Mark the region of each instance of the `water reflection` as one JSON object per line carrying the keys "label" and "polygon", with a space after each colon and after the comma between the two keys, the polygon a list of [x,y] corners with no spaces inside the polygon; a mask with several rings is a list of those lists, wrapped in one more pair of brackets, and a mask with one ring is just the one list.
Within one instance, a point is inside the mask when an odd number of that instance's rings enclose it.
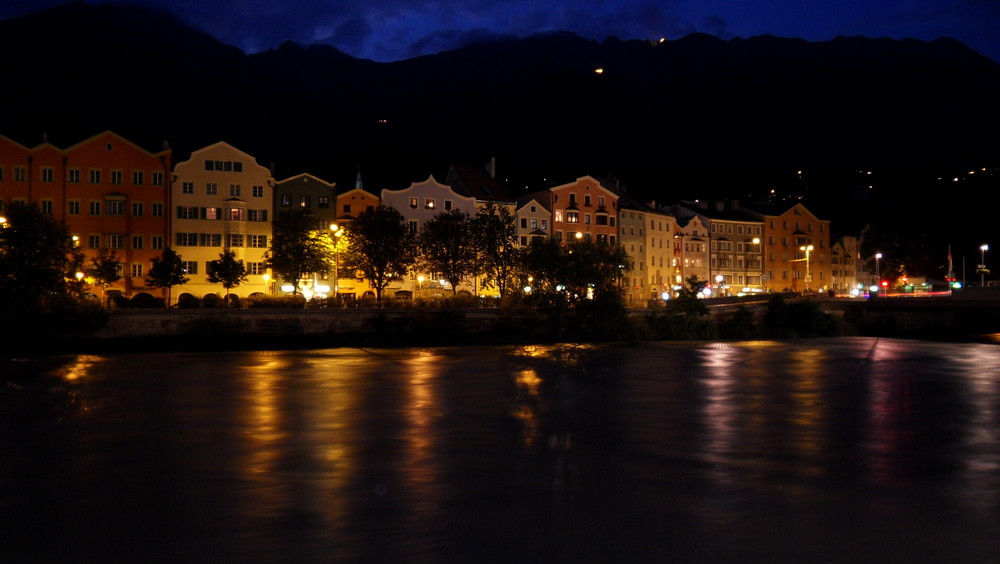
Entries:
{"label": "water reflection", "polygon": [[1000,380],[1000,347],[852,338],[820,341],[501,347],[466,349],[330,350],[244,353],[75,356],[38,367],[43,380],[79,398],[60,418],[6,416],[0,431],[0,543],[40,560],[514,561],[947,560],[958,553],[980,562],[1000,558]]}

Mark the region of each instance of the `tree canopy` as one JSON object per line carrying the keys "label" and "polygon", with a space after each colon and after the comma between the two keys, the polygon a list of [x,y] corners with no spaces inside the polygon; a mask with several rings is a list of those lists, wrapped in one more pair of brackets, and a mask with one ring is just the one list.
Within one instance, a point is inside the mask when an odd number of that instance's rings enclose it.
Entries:
{"label": "tree canopy", "polygon": [[229,304],[229,293],[231,289],[239,285],[247,280],[247,270],[243,260],[236,259],[236,253],[229,249],[226,249],[220,254],[218,259],[209,262],[207,279],[209,283],[217,284],[221,284],[226,291],[226,303]]}
{"label": "tree canopy", "polygon": [[299,292],[299,283],[307,273],[327,273],[332,270],[335,251],[333,237],[328,226],[321,226],[318,220],[308,209],[300,208],[281,212],[272,224],[273,234],[270,247],[265,254],[265,265],[272,270],[277,278],[292,285],[294,294]]}
{"label": "tree canopy", "polygon": [[14,202],[6,207],[4,214],[5,220],[0,226],[0,292],[14,300],[28,299],[34,301],[45,296],[66,295],[72,290],[68,284],[76,280],[75,273],[82,255],[75,251],[73,241],[65,225],[49,214],[42,213],[35,203]]}
{"label": "tree canopy", "polygon": [[150,287],[167,289],[167,298],[165,302],[169,307],[171,288],[176,285],[184,285],[188,281],[181,256],[167,246],[162,252],[160,257],[154,257],[151,261],[152,265],[147,274],[146,282]]}
{"label": "tree canopy", "polygon": [[415,260],[415,238],[406,225],[401,214],[392,207],[380,206],[363,211],[348,227],[346,235],[347,241],[343,259],[345,268],[360,272],[376,292],[376,301],[381,302],[383,292],[392,279],[403,276]]}
{"label": "tree canopy", "polygon": [[457,291],[457,287],[462,279],[477,273],[479,256],[472,217],[462,210],[451,210],[439,213],[425,223],[418,237],[419,255],[418,261],[421,268],[429,272],[438,274],[451,285],[453,296]]}
{"label": "tree canopy", "polygon": [[515,286],[520,254],[514,217],[507,206],[489,202],[478,211],[473,221],[473,226],[478,252],[479,270],[484,276],[484,286],[496,289],[502,299],[506,297]]}

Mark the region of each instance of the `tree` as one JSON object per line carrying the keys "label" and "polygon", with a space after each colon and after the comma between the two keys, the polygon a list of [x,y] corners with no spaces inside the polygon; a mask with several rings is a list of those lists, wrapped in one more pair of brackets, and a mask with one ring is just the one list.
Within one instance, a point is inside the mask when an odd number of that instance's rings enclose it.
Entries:
{"label": "tree", "polygon": [[419,263],[421,268],[433,273],[438,273],[451,284],[453,295],[457,292],[457,286],[463,278],[476,273],[478,261],[476,242],[473,220],[469,214],[461,210],[452,210],[439,213],[425,223],[418,237]]}
{"label": "tree", "polygon": [[231,289],[239,285],[247,280],[247,271],[243,260],[237,260],[235,253],[231,250],[227,249],[220,253],[220,258],[209,262],[208,267],[208,274],[207,278],[208,282],[221,284],[227,292],[225,297],[227,306],[229,305],[229,294]]}
{"label": "tree", "polygon": [[161,256],[151,259],[152,265],[148,272],[148,276],[146,280],[147,285],[156,288],[166,288],[167,294],[165,302],[169,308],[170,300],[171,288],[176,285],[184,285],[189,279],[185,275],[185,271],[181,256],[168,247],[162,251]]}
{"label": "tree", "polygon": [[562,243],[554,239],[534,240],[525,252],[521,264],[525,276],[531,276],[532,294],[539,293],[552,297],[555,303],[570,301],[576,303],[589,299],[620,298],[621,293],[617,283],[624,272],[631,269],[631,260],[621,246],[585,240]]}
{"label": "tree", "polygon": [[103,288],[106,288],[121,279],[121,274],[122,262],[117,256],[114,250],[104,249],[100,249],[96,257],[91,259],[90,265],[86,270],[86,274],[94,279],[97,285]]}
{"label": "tree", "polygon": [[708,315],[709,311],[706,305],[699,297],[707,284],[707,281],[703,281],[698,279],[697,275],[692,275],[686,279],[687,287],[683,287],[678,291],[678,295],[668,302],[667,309],[673,313],[690,317],[699,317]]}
{"label": "tree", "polygon": [[474,220],[474,230],[480,270],[484,275],[484,286],[496,288],[501,298],[507,296],[515,284],[515,277],[520,257],[520,250],[517,245],[517,233],[514,219],[508,207],[490,202],[480,209]]}
{"label": "tree", "polygon": [[574,240],[566,243],[564,257],[562,263],[562,282],[573,301],[579,301],[585,299],[602,299],[615,296],[620,297],[621,292],[618,283],[624,272],[631,269],[632,263],[625,250],[619,245],[613,245],[602,241]]}
{"label": "tree", "polygon": [[318,219],[307,209],[295,209],[280,213],[273,223],[273,234],[270,247],[265,254],[265,266],[271,269],[280,280],[293,285],[293,293],[298,293],[300,280],[307,274],[317,272],[328,273],[333,265],[334,251],[334,240],[328,228],[318,228]]}
{"label": "tree", "polygon": [[382,292],[392,279],[403,276],[415,260],[415,244],[414,237],[404,222],[402,215],[392,207],[381,206],[363,211],[348,227],[346,250],[343,257],[345,268],[360,272],[375,290],[377,303],[381,303]]}
{"label": "tree", "polygon": [[65,225],[55,219],[49,214],[42,213],[36,204],[16,202],[6,207],[5,221],[0,224],[0,292],[13,303],[23,301],[36,303],[48,296],[64,296],[69,294],[71,289],[68,283],[75,280],[76,263],[82,255],[75,251],[73,241]]}

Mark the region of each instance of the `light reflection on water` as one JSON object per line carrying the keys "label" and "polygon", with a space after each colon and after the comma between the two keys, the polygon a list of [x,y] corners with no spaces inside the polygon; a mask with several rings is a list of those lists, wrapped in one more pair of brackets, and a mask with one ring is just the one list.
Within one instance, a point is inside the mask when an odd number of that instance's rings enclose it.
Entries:
{"label": "light reflection on water", "polygon": [[[820,341],[614,345],[555,345],[461,349],[332,350],[242,353],[79,356],[40,366],[51,402],[68,401],[56,420],[23,406],[0,414],[0,470],[0,542],[36,560],[83,559],[350,561],[526,560],[533,561],[791,560],[810,561],[940,560],[960,554],[973,562],[1000,558],[1000,392],[1000,347],[983,344],[946,344],[851,338]],[[19,384],[0,397],[37,399],[42,392]]]}

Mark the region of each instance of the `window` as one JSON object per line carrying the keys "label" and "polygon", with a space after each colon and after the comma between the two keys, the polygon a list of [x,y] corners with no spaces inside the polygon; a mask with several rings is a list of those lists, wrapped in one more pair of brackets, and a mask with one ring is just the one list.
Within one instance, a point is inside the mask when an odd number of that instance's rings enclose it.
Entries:
{"label": "window", "polygon": [[197,243],[197,233],[188,233],[178,232],[176,242],[177,246],[195,246]]}
{"label": "window", "polygon": [[68,203],[68,215],[79,215],[81,210],[81,202],[78,200],[69,200]]}
{"label": "window", "polygon": [[177,219],[197,219],[197,208],[193,206],[177,206]]}
{"label": "window", "polygon": [[255,222],[268,222],[268,217],[267,210],[256,210],[252,209],[247,211],[247,220]]}
{"label": "window", "polygon": [[414,197],[409,199],[409,206],[412,210],[413,209],[417,208],[418,204],[418,199]]}
{"label": "window", "polygon": [[182,194],[194,194],[194,182],[182,182]]}
{"label": "window", "polygon": [[110,174],[110,184],[121,185],[123,182],[123,175],[122,171],[118,170],[113,170]]}
{"label": "window", "polygon": [[101,215],[101,201],[90,201],[88,210],[90,215]]}
{"label": "window", "polygon": [[520,221],[520,227],[523,229],[527,229],[527,218],[521,218]]}
{"label": "window", "polygon": [[328,209],[330,206],[330,198],[327,196],[318,196],[317,201],[318,199],[318,207],[324,209]]}
{"label": "window", "polygon": [[154,217],[163,217],[163,203],[158,202],[154,202],[152,205],[151,215]]}
{"label": "window", "polygon": [[181,261],[182,269],[185,274],[194,275],[198,274],[198,269],[196,261]]}
{"label": "window", "polygon": [[124,215],[124,207],[125,202],[121,200],[108,200],[106,203],[107,215]]}
{"label": "window", "polygon": [[125,236],[122,234],[108,234],[105,239],[106,243],[105,247],[109,249],[124,249],[124,244]]}
{"label": "window", "polygon": [[143,277],[143,263],[131,263],[131,278],[139,278]]}
{"label": "window", "polygon": [[231,184],[229,188],[229,193],[230,197],[241,197],[241,185],[237,184]]}
{"label": "window", "polygon": [[554,213],[554,221],[557,222],[562,222],[563,220],[563,214],[562,210],[556,210]]}
{"label": "window", "polygon": [[445,200],[444,203],[444,209],[447,210],[451,210],[454,203],[450,200]]}
{"label": "window", "polygon": [[132,171],[132,184],[137,186],[144,185],[144,171]]}
{"label": "window", "polygon": [[598,199],[598,205],[600,208],[604,208],[605,206],[605,197],[603,196],[599,196]]}
{"label": "window", "polygon": [[93,249],[100,249],[100,244],[101,236],[99,235],[93,234],[88,236],[88,248]]}
{"label": "window", "polygon": [[142,217],[144,210],[144,206],[142,202],[133,202],[131,208],[132,206],[132,217]]}
{"label": "window", "polygon": [[307,195],[300,195],[299,202],[299,207],[303,208],[307,208],[311,207],[311,196]]}
{"label": "window", "polygon": [[264,271],[263,267],[263,263],[259,262],[248,262],[247,265],[248,274],[253,275],[262,275]]}
{"label": "window", "polygon": [[157,171],[152,172],[152,184],[156,186],[162,186],[164,182],[163,183],[164,176],[163,172]]}
{"label": "window", "polygon": [[218,195],[218,187],[217,183],[206,183],[206,195]]}
{"label": "window", "polygon": [[81,179],[81,172],[79,168],[70,168],[68,171],[68,182],[76,184],[76,183],[80,183]]}
{"label": "window", "polygon": [[566,223],[579,223],[579,216],[578,212],[572,211],[566,211]]}
{"label": "window", "polygon": [[241,208],[229,208],[227,212],[227,216],[228,220],[233,221],[246,221],[246,210]]}
{"label": "window", "polygon": [[585,223],[586,225],[590,225],[591,223],[591,214],[587,213],[584,217],[585,219]]}
{"label": "window", "polygon": [[144,248],[144,237],[141,235],[132,235],[132,249],[136,250],[140,250]]}
{"label": "window", "polygon": [[592,203],[591,199],[591,195],[587,194],[584,197],[584,203],[585,207],[591,207]]}
{"label": "window", "polygon": [[280,205],[283,207],[290,207],[292,202],[292,198],[291,195],[286,194],[282,194],[280,200]]}
{"label": "window", "polygon": [[242,162],[238,161],[229,161],[207,160],[205,162],[205,170],[208,171],[242,172]]}
{"label": "window", "polygon": [[163,236],[155,236],[155,235],[151,237],[151,248],[154,250],[163,250],[164,246],[164,240]]}
{"label": "window", "polygon": [[40,209],[43,214],[52,214],[54,211],[54,204],[53,200],[49,199],[45,199],[40,201]]}
{"label": "window", "polygon": [[41,181],[46,183],[50,183],[54,181],[54,169],[51,167],[41,167],[40,171],[41,177]]}
{"label": "window", "polygon": [[4,179],[4,167],[2,166],[0,166],[0,181],[3,181]]}
{"label": "window", "polygon": [[226,247],[244,247],[244,239],[242,234],[235,233],[226,234]]}
{"label": "window", "polygon": [[14,179],[15,182],[27,182],[27,171],[26,167],[22,166],[17,166],[13,167]]}
{"label": "window", "polygon": [[199,246],[206,247],[222,247],[222,233],[199,233]]}
{"label": "window", "polygon": [[258,248],[267,248],[267,235],[249,235],[249,247]]}
{"label": "window", "polygon": [[428,198],[426,199],[425,200],[425,209],[434,209],[435,207],[435,200],[432,198]]}
{"label": "window", "polygon": [[345,204],[343,207],[343,213],[348,214],[350,214],[352,209],[350,204]]}
{"label": "window", "polygon": [[209,207],[211,208],[201,208],[201,218],[207,220],[221,220],[221,208]]}
{"label": "window", "polygon": [[252,188],[252,196],[255,197],[260,198],[264,197],[264,187],[261,185],[253,185]]}

